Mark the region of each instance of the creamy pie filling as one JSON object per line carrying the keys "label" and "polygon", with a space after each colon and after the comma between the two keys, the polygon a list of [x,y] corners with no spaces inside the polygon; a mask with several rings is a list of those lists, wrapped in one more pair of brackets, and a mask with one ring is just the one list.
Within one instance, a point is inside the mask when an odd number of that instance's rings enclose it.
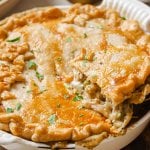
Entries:
{"label": "creamy pie filling", "polygon": [[[0,100],[1,104],[0,109],[0,129],[11,132],[15,135],[35,141],[39,142],[60,141],[68,140],[77,141],[83,140],[81,145],[91,147],[99,143],[102,139],[107,137],[109,134],[114,135],[122,134],[125,128],[131,119],[133,111],[132,106],[143,102],[145,98],[150,92],[150,84],[148,80],[150,73],[150,59],[149,55],[150,47],[150,36],[143,32],[136,21],[128,20],[119,16],[117,12],[110,10],[102,10],[90,5],[80,6],[82,5],[75,5],[65,12],[55,8],[42,8],[36,9],[20,14],[15,15],[1,22],[0,31]],[[91,140],[97,138],[97,142]]]}

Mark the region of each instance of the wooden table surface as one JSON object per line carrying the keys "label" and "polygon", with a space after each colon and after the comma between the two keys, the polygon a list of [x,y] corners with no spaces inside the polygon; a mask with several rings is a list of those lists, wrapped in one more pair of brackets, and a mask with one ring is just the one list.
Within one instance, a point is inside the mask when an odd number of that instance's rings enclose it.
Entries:
{"label": "wooden table surface", "polygon": [[[150,122],[149,124],[146,128],[142,133],[140,136],[139,136],[131,143],[121,150],[150,150]],[[43,1],[45,0],[32,0],[32,5],[27,4],[29,5],[27,5],[29,9],[30,8],[37,6],[43,6],[45,5]],[[9,14],[22,10],[21,8],[20,10],[21,6],[22,6],[26,3],[29,3],[29,1],[31,2],[31,0],[25,0],[21,0],[21,2],[16,6],[14,10],[9,13]],[[56,1],[61,3],[59,4],[62,5],[63,5],[63,1],[62,0],[51,0],[51,2],[54,6],[56,2]],[[5,150],[4,148],[0,146],[0,150]],[[65,0],[65,4],[68,4],[67,0],[66,2]],[[150,4],[148,4],[149,5],[150,7]]]}

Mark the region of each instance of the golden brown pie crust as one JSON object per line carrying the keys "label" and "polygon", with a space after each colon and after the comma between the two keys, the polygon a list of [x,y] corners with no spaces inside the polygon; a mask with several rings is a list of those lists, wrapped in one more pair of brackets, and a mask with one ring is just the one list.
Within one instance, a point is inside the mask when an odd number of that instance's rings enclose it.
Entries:
{"label": "golden brown pie crust", "polygon": [[[78,108],[83,103],[80,101],[73,102],[74,94],[69,94],[64,85],[64,82],[69,82],[72,80],[72,76],[66,73],[61,76],[49,77],[49,74],[56,74],[53,71],[53,61],[54,61],[58,70],[64,68],[65,64],[58,64],[61,62],[56,62],[56,58],[62,57],[63,53],[57,39],[53,41],[48,50],[43,51],[43,54],[33,53],[32,44],[36,44],[36,51],[42,40],[37,42],[35,37],[30,37],[30,32],[36,27],[45,32],[47,28],[51,30],[52,34],[58,34],[61,40],[60,43],[69,35],[75,36],[73,28],[67,29],[70,31],[64,34],[57,30],[57,25],[60,23],[73,24],[80,27],[86,26],[86,21],[99,18],[103,18],[107,19],[107,25],[102,35],[102,42],[99,46],[99,49],[115,50],[108,55],[110,56],[123,50],[121,48],[115,48],[106,41],[106,37],[108,33],[113,34],[118,34],[126,37],[129,43],[137,45],[137,49],[133,50],[134,56],[136,55],[141,61],[132,60],[135,68],[134,73],[132,67],[119,66],[119,67],[114,64],[106,64],[110,70],[115,66],[119,71],[116,73],[120,74],[120,69],[125,68],[128,73],[126,77],[116,77],[115,80],[116,86],[110,83],[113,77],[111,73],[107,73],[105,66],[97,69],[100,69],[103,73],[97,77],[96,81],[90,76],[92,68],[96,65],[92,63],[95,49],[90,51],[82,49],[81,53],[69,63],[86,76],[89,76],[90,81],[98,85],[101,89],[102,94],[108,99],[112,101],[113,105],[118,105],[126,100],[124,97],[128,97],[137,87],[145,83],[146,80],[150,74],[150,61],[149,57],[150,45],[150,38],[140,28],[137,22],[133,21],[124,20],[114,11],[97,8],[91,5],[83,5],[76,4],[67,11],[59,10],[61,9],[51,7],[39,8],[34,9],[13,15],[5,19],[0,22],[0,60],[6,62],[0,64],[0,129],[10,132],[14,135],[27,139],[38,142],[63,141],[78,141],[83,140],[81,145],[85,146],[87,141],[89,141],[88,137],[95,135],[92,139],[98,139],[98,142],[107,137],[108,134],[117,134],[117,130],[109,120],[99,113],[93,110],[85,108]],[[16,109],[8,113],[6,106],[7,102],[18,100],[12,89],[18,84],[31,87],[29,92],[32,96],[26,101],[22,103],[22,108],[17,110]],[[41,65],[45,67],[43,71],[45,75],[46,88],[41,92],[39,86],[43,79],[43,76],[36,71],[36,75],[39,80],[38,83],[32,78],[27,77],[24,73],[27,68],[27,62],[37,59],[41,61],[37,62]],[[8,38],[12,32],[19,32],[21,35],[21,42],[18,44],[13,44],[8,42]],[[90,64],[87,68],[82,66],[84,54],[86,54]],[[54,118],[55,123],[51,125],[48,121],[49,117],[55,114]],[[131,103],[139,103],[132,96]],[[38,67],[34,64],[31,69],[35,71]],[[100,58],[104,56],[105,51],[102,51]],[[101,80],[107,76],[108,76],[107,81]],[[148,86],[145,96],[149,93],[148,89],[149,85]],[[66,100],[63,95],[69,95]],[[46,38],[41,35],[40,39]],[[35,43],[31,40],[35,38]],[[52,36],[50,32],[48,36]],[[109,57],[104,61],[108,61]],[[85,38],[88,35],[84,34]],[[43,42],[43,47],[46,47]],[[88,147],[91,147],[90,142]],[[42,60],[39,59],[43,56]],[[128,51],[125,48],[124,51]],[[132,55],[128,57],[132,58]],[[98,134],[102,134],[99,137]],[[127,56],[130,52],[126,54]],[[63,61],[59,59],[58,61]]]}

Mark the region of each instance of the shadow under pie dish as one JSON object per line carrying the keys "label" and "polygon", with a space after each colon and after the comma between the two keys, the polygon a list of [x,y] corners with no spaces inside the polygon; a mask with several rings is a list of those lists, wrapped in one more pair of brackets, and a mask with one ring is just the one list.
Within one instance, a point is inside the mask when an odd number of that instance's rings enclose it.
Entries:
{"label": "shadow under pie dish", "polygon": [[14,135],[37,142],[49,142],[72,141],[89,148],[97,145],[102,140],[110,135],[116,136],[124,134],[127,126],[132,117],[133,111],[132,105],[143,103],[150,92],[150,82],[149,78],[150,72],[150,60],[149,56],[150,48],[150,36],[144,33],[137,22],[120,17],[118,13],[112,10],[101,9],[91,5],[81,5],[77,4],[66,10],[50,7],[34,9],[18,14],[12,16],[0,22],[0,99],[1,103],[0,110],[0,129],[6,131],[10,132]]}

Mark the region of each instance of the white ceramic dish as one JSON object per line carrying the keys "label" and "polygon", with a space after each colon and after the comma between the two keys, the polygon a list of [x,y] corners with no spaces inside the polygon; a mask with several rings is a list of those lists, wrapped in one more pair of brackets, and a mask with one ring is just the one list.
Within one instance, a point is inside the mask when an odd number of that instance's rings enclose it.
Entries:
{"label": "white ceramic dish", "polygon": [[[95,150],[118,150],[122,148],[127,145],[134,140],[137,136],[141,134],[141,133],[148,124],[150,120],[150,111],[149,111],[137,122],[127,129],[127,131],[125,135],[116,137],[110,137],[101,142],[98,146],[93,149]],[[3,131],[0,131],[0,144],[2,144],[2,146],[10,150],[20,150],[18,149],[25,150],[35,150],[50,149],[50,147],[48,145],[40,143],[37,143],[29,141],[23,139],[12,135]],[[76,146],[73,144],[68,144],[67,147],[67,149],[72,149],[85,150],[85,148],[78,146],[74,147]]]}
{"label": "white ceramic dish", "polygon": [[[125,135],[117,137],[110,137],[101,142],[98,146],[93,149],[95,150],[118,150],[129,144],[131,142],[141,133],[148,124],[150,121],[150,111],[149,111],[137,122],[127,129],[127,133]],[[50,147],[48,145],[40,143],[36,143],[31,141],[25,140],[21,138],[17,137],[3,131],[0,131],[0,145],[9,150],[30,150],[37,150],[50,149]],[[67,147],[67,149],[73,149],[84,150],[85,148],[78,146],[75,147],[75,144],[68,144]],[[59,8],[64,9],[68,8],[68,6],[59,6]]]}
{"label": "white ceramic dish", "polygon": [[150,0],[138,0],[141,1],[145,3],[150,3]]}
{"label": "white ceramic dish", "polygon": [[139,21],[140,25],[144,31],[149,32],[150,34],[150,7],[149,7],[145,4],[137,0],[103,0],[102,4],[101,5],[102,7],[107,8],[112,8],[119,12],[120,14],[120,15],[132,20],[136,20]]}
{"label": "white ceramic dish", "polygon": [[19,0],[0,0],[0,18],[6,14],[8,12],[16,5]]}

